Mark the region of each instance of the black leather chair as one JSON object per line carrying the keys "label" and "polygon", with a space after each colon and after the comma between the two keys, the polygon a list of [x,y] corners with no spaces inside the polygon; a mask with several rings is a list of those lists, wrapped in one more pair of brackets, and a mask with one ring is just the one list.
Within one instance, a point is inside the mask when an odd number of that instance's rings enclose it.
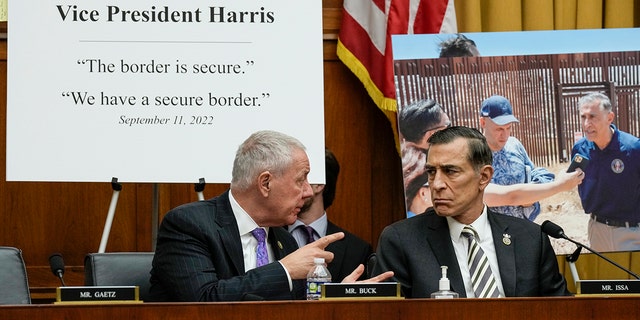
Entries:
{"label": "black leather chair", "polygon": [[139,296],[142,301],[147,301],[150,284],[149,280],[150,276],[150,271],[152,266],[153,252],[113,252],[109,253],[90,253],[85,258],[85,286],[139,286]]}
{"label": "black leather chair", "polygon": [[30,304],[31,300],[27,274],[21,250],[13,247],[0,247],[0,304]]}

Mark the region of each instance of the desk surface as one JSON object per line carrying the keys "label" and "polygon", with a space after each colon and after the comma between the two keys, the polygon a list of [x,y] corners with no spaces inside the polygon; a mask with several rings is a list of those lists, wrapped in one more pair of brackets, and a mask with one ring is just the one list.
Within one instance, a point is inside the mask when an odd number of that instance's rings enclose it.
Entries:
{"label": "desk surface", "polygon": [[257,313],[261,319],[394,319],[494,319],[640,319],[640,297],[555,297],[549,298],[458,299],[452,300],[418,299],[396,300],[344,300],[310,301],[248,302],[220,303],[164,303],[53,305],[22,305],[0,306],[0,319],[6,320],[17,319],[111,319],[184,319],[195,320],[216,318],[221,319],[252,319]]}

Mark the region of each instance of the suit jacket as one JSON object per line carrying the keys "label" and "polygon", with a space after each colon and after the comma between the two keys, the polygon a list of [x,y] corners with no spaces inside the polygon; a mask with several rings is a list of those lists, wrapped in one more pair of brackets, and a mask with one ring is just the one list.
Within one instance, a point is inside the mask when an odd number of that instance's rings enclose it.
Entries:
{"label": "suit jacket", "polygon": [[[329,221],[327,227],[327,234],[339,232],[345,232],[345,238],[327,245],[326,250],[334,253],[334,258],[332,262],[328,264],[328,268],[332,276],[332,282],[341,282],[347,276],[356,269],[359,264],[363,264],[367,267],[367,261],[369,257],[373,252],[373,248],[370,244],[351,233],[343,229]],[[360,279],[366,279],[367,272],[364,272]]]}
{"label": "suit jacket", "polygon": [[[462,297],[466,297],[466,292],[451,239],[446,218],[437,215],[431,207],[426,213],[397,222],[385,228],[380,237],[374,274],[378,274],[388,270],[393,270],[395,279],[401,284],[403,293],[407,298],[430,297],[431,293],[439,290],[438,285],[441,274],[441,265],[449,266],[447,274],[451,284],[451,290],[457,292]],[[556,257],[547,235],[543,233],[538,225],[527,220],[498,214],[488,210],[488,218],[492,231],[502,284],[507,297],[543,296],[552,296],[569,295],[564,277],[559,273]],[[510,235],[510,242],[504,241],[505,235]]]}
{"label": "suit jacket", "polygon": [[[151,271],[150,301],[220,301],[305,299],[305,284],[303,280],[294,281],[294,290],[290,291],[287,275],[282,265],[277,261],[255,269],[245,272],[242,247],[237,222],[233,214],[229,199],[229,190],[213,199],[185,204],[169,211],[164,218],[158,230],[157,243]],[[268,240],[272,247],[276,261],[297,249],[297,244],[287,230],[281,227],[270,227]]]}

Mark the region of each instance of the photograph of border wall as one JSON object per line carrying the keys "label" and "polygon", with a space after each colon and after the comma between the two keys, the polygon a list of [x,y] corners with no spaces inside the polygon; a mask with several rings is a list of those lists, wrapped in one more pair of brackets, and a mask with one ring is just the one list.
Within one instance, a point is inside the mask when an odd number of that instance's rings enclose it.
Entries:
{"label": "photograph of border wall", "polygon": [[[436,100],[448,115],[453,125],[462,125],[480,129],[479,114],[481,102],[492,95],[497,94],[507,97],[513,107],[513,112],[520,122],[513,125],[512,134],[521,141],[535,165],[545,167],[554,172],[567,169],[572,146],[583,135],[577,104],[578,99],[587,92],[595,91],[603,93],[611,98],[615,115],[614,124],[621,130],[636,136],[640,136],[640,51],[617,51],[550,54],[526,54],[520,55],[401,59],[394,60],[394,71],[397,90],[398,115],[403,107],[416,101],[428,98]],[[577,190],[569,192],[563,192],[541,201],[541,212],[534,222],[539,223],[545,220],[551,220],[564,227],[566,234],[575,240],[588,245],[587,224],[590,216],[583,211]],[[575,245],[562,240],[553,241],[556,254],[569,254],[575,250]]]}

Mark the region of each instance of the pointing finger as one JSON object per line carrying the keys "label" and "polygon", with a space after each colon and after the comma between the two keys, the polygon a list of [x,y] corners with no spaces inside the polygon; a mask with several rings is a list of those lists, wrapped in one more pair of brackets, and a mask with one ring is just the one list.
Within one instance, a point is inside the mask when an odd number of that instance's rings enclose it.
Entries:
{"label": "pointing finger", "polygon": [[345,237],[343,232],[338,232],[336,233],[330,234],[323,237],[311,243],[310,245],[315,245],[320,248],[324,250],[328,245]]}

